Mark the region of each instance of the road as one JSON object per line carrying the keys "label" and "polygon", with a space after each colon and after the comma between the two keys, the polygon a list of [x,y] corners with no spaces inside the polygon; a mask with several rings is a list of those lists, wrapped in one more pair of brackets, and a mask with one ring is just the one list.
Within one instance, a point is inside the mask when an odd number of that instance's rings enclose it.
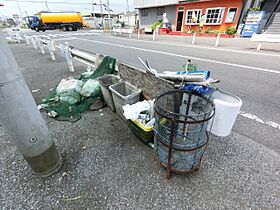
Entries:
{"label": "road", "polygon": [[[248,50],[240,52],[235,49],[211,48],[200,45],[192,46],[170,43],[140,41],[109,37],[95,32],[76,32],[70,33],[48,32],[58,44],[67,41],[72,45],[88,51],[97,52],[118,57],[122,61],[140,67],[142,67],[136,56],[150,59],[152,65],[160,71],[169,70],[177,70],[189,57],[202,68],[212,70],[212,74],[222,82],[216,85],[243,98],[244,105],[230,136],[224,139],[212,136],[199,171],[184,175],[172,174],[171,180],[166,180],[165,171],[157,162],[152,149],[141,142],[129,131],[127,124],[121,120],[108,107],[98,111],[85,112],[80,120],[74,123],[58,121],[48,117],[46,113],[41,112],[63,158],[63,166],[57,173],[45,179],[41,179],[33,174],[0,124],[0,138],[1,142],[0,155],[1,164],[0,171],[0,206],[4,209],[106,209],[268,209],[280,209],[280,180],[279,125],[279,108],[277,104],[279,97],[279,55],[275,52]],[[86,65],[79,62],[74,62],[76,72],[69,72],[65,59],[57,54],[54,62],[48,54],[42,55],[39,50],[34,50],[31,45],[23,43],[10,45],[26,81],[38,105],[62,79],[72,76],[77,77],[86,69]]]}
{"label": "road", "polygon": [[243,101],[242,111],[232,131],[280,153],[280,67],[280,54],[273,52],[260,53],[256,51],[248,50],[243,51],[226,49],[221,48],[217,49],[209,47],[201,48],[200,46],[180,45],[171,42],[167,43],[156,41],[155,42],[144,40],[129,39],[124,37],[114,37],[97,33],[81,33],[83,32],[61,33],[56,31],[46,33],[53,37],[57,43],[63,43],[66,41],[72,46],[92,52],[113,56],[117,58],[121,61],[131,65],[143,68],[142,64],[139,62],[138,57],[149,60],[152,66],[160,72],[167,71],[177,71],[189,58],[202,69],[211,70],[212,76],[221,80],[216,86],[224,90],[240,97]]}

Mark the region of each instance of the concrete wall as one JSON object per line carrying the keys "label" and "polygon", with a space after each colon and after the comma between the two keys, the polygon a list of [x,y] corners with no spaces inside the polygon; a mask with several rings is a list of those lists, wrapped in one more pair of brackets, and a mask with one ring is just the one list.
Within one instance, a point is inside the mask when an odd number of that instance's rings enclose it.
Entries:
{"label": "concrete wall", "polygon": [[[140,24],[140,28],[143,28],[148,27],[159,20],[161,20],[163,19],[162,15],[157,15],[158,11],[158,7],[151,7],[153,8],[148,8],[148,16],[142,16],[142,9],[139,9],[139,16]],[[171,25],[174,25],[176,14],[176,6],[174,5],[172,6],[165,6],[165,12],[167,15],[167,17]]]}
{"label": "concrete wall", "polygon": [[142,95],[144,99],[155,99],[158,94],[164,91],[171,90],[169,89],[174,89],[175,85],[174,83],[163,79],[158,78],[153,75],[146,73],[146,71],[127,65],[128,64],[119,63],[118,67],[119,69],[119,74],[120,78],[124,81],[126,81],[132,84],[138,88],[142,90]]}
{"label": "concrete wall", "polygon": [[142,8],[155,7],[169,5],[178,4],[178,0],[134,0],[134,7],[137,9]]}

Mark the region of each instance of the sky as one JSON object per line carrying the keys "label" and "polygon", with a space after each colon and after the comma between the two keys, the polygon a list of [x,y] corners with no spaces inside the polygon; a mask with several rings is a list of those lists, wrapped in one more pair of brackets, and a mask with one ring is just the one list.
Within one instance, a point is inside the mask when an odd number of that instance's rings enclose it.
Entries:
{"label": "sky", "polygon": [[[39,11],[43,10],[47,10],[47,5],[51,11],[79,11],[92,10],[91,2],[100,4],[100,0],[46,0],[47,4],[45,4],[45,0],[18,0],[20,6],[18,7],[16,0],[0,0],[0,4],[4,4],[4,7],[0,7],[0,15],[9,17],[13,14],[20,14],[19,7],[20,7],[23,16],[27,16],[27,13],[29,16],[33,15]],[[127,0],[109,0],[110,4],[110,8],[115,12],[122,12],[126,11],[127,5]],[[133,11],[133,0],[128,0],[129,4],[129,9]],[[100,7],[101,6],[97,5],[93,7],[96,12],[100,11]],[[107,0],[101,0],[102,4],[107,4]]]}

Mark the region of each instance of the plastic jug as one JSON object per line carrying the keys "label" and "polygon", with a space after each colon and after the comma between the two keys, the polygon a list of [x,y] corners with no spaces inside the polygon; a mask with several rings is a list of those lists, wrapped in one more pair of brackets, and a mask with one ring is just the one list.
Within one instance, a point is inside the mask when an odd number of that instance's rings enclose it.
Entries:
{"label": "plastic jug", "polygon": [[212,93],[211,98],[213,99],[215,106],[215,112],[216,110],[215,116],[209,123],[208,127],[208,131],[209,131],[213,134],[220,137],[225,137],[229,135],[241,108],[242,104],[242,100],[238,97],[234,95],[225,92],[219,89],[217,89]]}

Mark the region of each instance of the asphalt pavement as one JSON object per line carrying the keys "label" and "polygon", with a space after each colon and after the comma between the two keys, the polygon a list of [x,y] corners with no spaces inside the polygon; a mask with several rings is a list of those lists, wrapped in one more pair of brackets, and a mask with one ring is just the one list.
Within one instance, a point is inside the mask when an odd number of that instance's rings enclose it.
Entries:
{"label": "asphalt pavement", "polygon": [[[279,103],[280,97],[280,53],[275,53],[275,48],[272,48],[271,52],[263,51],[259,52],[251,49],[251,41],[245,40],[249,47],[247,49],[244,40],[242,40],[243,50],[219,48],[218,50],[214,48],[200,48],[203,46],[189,46],[188,44],[179,46],[174,42],[170,42],[166,44],[159,41],[151,42],[153,41],[131,39],[124,37],[115,37],[93,32],[92,35],[83,35],[58,37],[54,37],[57,43],[63,43],[66,41],[72,46],[91,52],[114,56],[120,60],[133,66],[143,68],[142,64],[139,62],[138,57],[145,59],[149,59],[151,66],[160,72],[167,71],[176,71],[180,69],[180,66],[186,63],[188,58],[191,58],[193,63],[197,64],[200,69],[211,70],[212,76],[222,81],[215,86],[240,97],[243,101],[242,111],[246,114],[240,116],[235,124],[234,131],[268,147],[280,153],[280,145],[279,141],[280,137],[280,107]],[[167,36],[161,36],[162,39]]]}
{"label": "asphalt pavement", "polygon": [[[242,112],[239,116],[230,136],[223,138],[212,136],[201,169],[192,174],[182,175],[173,175],[170,181],[165,179],[165,171],[157,162],[151,149],[137,140],[129,130],[126,124],[107,108],[96,112],[86,112],[80,121],[73,123],[56,121],[47,117],[45,113],[42,113],[63,157],[64,163],[60,171],[49,178],[41,179],[33,175],[27,165],[5,133],[4,129],[0,126],[0,138],[2,143],[0,155],[1,166],[0,171],[1,209],[280,209],[279,191],[280,169],[280,130],[276,125],[280,124],[279,57],[275,52],[261,52],[251,51],[242,53],[226,50],[219,50],[183,45],[179,47],[172,43],[167,44],[110,37],[98,33],[70,36],[53,37],[57,43],[69,42],[72,46],[89,51],[114,56],[124,62],[135,66],[142,67],[137,57],[148,58],[152,66],[159,71],[176,71],[191,56],[194,63],[203,69],[210,69],[214,77],[222,81],[216,86],[239,96],[243,101]],[[49,55],[42,55],[25,44],[10,45],[31,90],[40,89],[32,94],[38,104],[61,79],[71,76],[76,76],[85,71],[86,66],[75,63],[76,70],[74,74],[68,71],[65,60],[57,54],[57,61],[51,61]],[[56,31],[48,34],[61,34]]]}

